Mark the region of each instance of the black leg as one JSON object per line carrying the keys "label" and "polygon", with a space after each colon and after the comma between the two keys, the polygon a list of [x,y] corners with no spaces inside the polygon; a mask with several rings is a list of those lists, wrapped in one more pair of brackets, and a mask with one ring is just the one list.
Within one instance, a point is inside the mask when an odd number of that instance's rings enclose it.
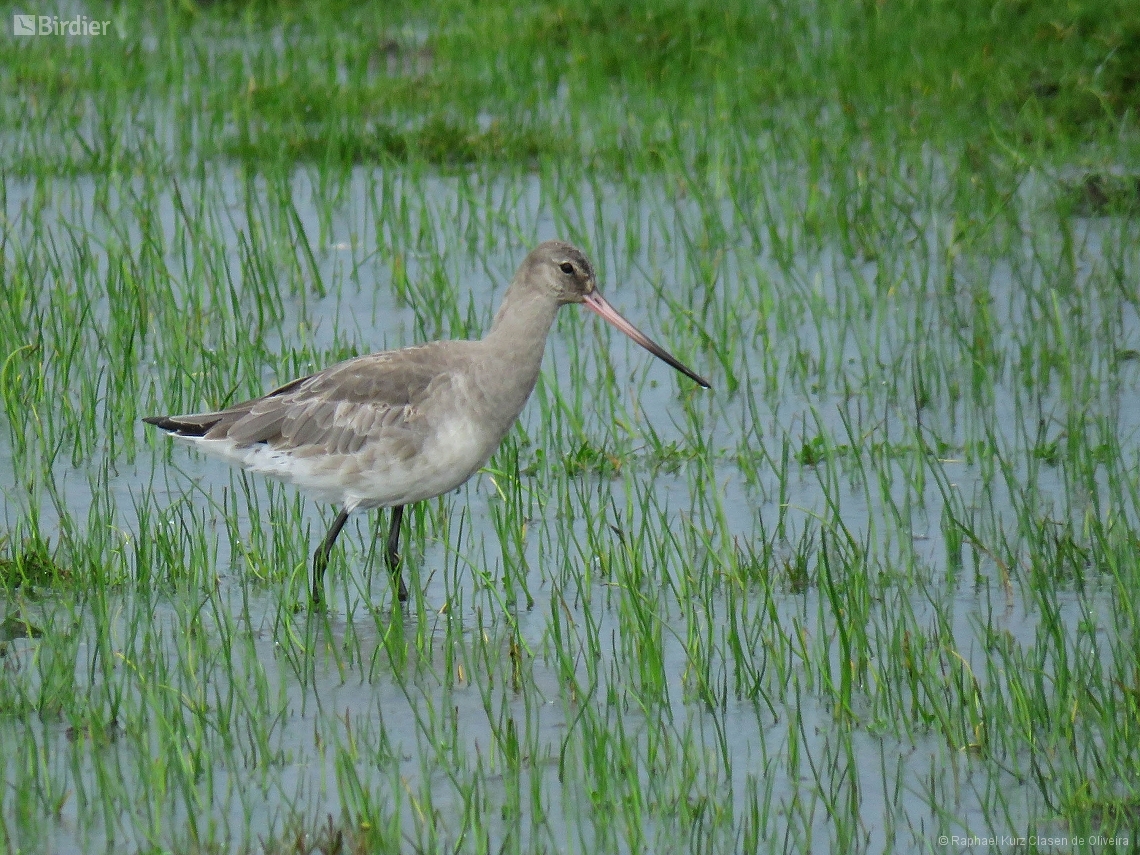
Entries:
{"label": "black leg", "polygon": [[322,601],[323,580],[330,553],[336,539],[348,518],[350,512],[342,509],[334,520],[321,544],[315,552],[313,561],[312,596],[313,603],[318,604]]}
{"label": "black leg", "polygon": [[392,510],[389,535],[387,542],[387,559],[389,570],[394,582],[398,587],[398,598],[401,603],[408,600],[408,592],[400,570],[399,540],[401,524],[404,506],[394,506]]}

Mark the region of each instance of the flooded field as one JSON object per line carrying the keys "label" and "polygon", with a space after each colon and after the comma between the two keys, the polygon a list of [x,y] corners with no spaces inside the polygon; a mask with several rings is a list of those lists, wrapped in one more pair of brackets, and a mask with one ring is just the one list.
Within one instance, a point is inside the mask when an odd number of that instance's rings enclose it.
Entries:
{"label": "flooded field", "polygon": [[[70,142],[33,163],[30,142],[51,136],[51,121],[3,130],[24,167],[3,176],[0,465],[0,835],[10,851],[31,852],[860,852],[1115,851],[1135,844],[1140,678],[1135,659],[1140,527],[1140,232],[1127,179],[1089,190],[1088,168],[980,156],[955,144],[894,146],[889,134],[860,140],[840,117],[812,136],[818,116],[673,130],[672,146],[619,167],[549,152],[506,166],[379,154],[346,164],[212,147],[209,133],[183,130],[162,107],[144,103],[115,137],[134,151],[105,168],[76,168]],[[222,408],[359,353],[485,333],[514,271],[531,247],[552,237],[574,241],[591,256],[609,302],[713,385],[705,391],[575,307],[559,313],[535,394],[490,464],[458,491],[408,509],[402,545],[410,602],[397,604],[384,561],[387,511],[352,516],[330,561],[323,608],[308,600],[310,558],[336,511],[143,429],[142,416]],[[445,43],[413,27],[398,32],[377,75],[403,79],[444,60]],[[204,62],[284,62],[289,46],[224,39],[186,27]],[[1138,165],[1125,147],[1112,176]]]}

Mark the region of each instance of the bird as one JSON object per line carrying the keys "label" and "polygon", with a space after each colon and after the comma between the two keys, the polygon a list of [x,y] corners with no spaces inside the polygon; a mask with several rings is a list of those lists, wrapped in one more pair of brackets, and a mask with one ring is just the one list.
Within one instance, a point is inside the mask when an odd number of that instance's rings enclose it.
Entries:
{"label": "bird", "polygon": [[706,390],[711,385],[634,327],[600,294],[594,269],[584,252],[569,243],[553,240],[540,243],[525,258],[511,281],[487,334],[481,340],[442,340],[359,356],[289,382],[259,397],[213,412],[145,417],[142,421],[246,471],[291,483],[316,501],[334,504],[340,509],[312,558],[312,603],[322,603],[324,574],[336,539],[353,511],[380,508],[392,509],[385,558],[400,602],[409,597],[400,567],[399,537],[404,507],[456,490],[485,465],[522,411],[536,384],[548,336],[560,306],[580,303]]}

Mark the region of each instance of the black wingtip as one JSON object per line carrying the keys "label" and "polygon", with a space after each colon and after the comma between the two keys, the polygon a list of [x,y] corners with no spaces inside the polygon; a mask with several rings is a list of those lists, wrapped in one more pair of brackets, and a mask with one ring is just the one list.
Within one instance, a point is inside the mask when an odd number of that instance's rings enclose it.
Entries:
{"label": "black wingtip", "polygon": [[202,437],[217,423],[217,419],[210,420],[200,419],[189,419],[185,417],[171,416],[151,416],[142,418],[142,421],[174,435],[188,437]]}

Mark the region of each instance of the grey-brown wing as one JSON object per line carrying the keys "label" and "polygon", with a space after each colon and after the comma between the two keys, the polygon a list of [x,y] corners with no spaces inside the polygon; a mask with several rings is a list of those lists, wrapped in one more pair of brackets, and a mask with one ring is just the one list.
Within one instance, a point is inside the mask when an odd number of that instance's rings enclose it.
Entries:
{"label": "grey-brown wing", "polygon": [[383,440],[392,455],[407,458],[419,452],[425,435],[424,404],[439,396],[446,397],[452,376],[453,349],[436,343],[355,358],[287,384],[262,397],[248,401],[219,412],[147,419],[150,423],[179,434],[214,439],[230,439],[240,444],[266,443],[278,447],[298,450],[308,448],[320,453],[354,453],[368,441]]}
{"label": "grey-brown wing", "polygon": [[[248,416],[253,408],[262,402],[283,396],[304,384],[315,375],[296,379],[274,390],[261,398],[246,401],[224,410],[191,414],[143,417],[142,421],[179,436],[218,439],[226,438],[233,426]],[[271,436],[273,428],[263,423],[258,429],[266,431]],[[256,442],[265,440],[256,439],[251,441]]]}

